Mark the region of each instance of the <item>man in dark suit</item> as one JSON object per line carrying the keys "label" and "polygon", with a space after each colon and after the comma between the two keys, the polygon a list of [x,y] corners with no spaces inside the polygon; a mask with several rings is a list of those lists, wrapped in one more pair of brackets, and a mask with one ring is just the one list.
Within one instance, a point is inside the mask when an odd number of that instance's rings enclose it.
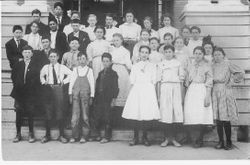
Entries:
{"label": "man in dark suit", "polygon": [[[38,32],[40,36],[42,36],[47,33],[48,33],[49,29],[49,27],[42,22],[41,23],[40,16],[41,18],[41,13],[38,9],[34,9],[36,10],[33,10],[31,14],[32,14],[33,21],[38,22],[39,29]],[[27,24],[29,25],[26,25],[25,34],[30,34],[31,32],[31,24]]]}
{"label": "man in dark suit", "polygon": [[22,52],[23,57],[22,61],[17,62],[13,69],[12,79],[13,81],[13,89],[10,95],[12,97],[15,99],[15,105],[14,105],[16,113],[16,128],[17,132],[16,136],[13,141],[15,143],[20,141],[21,139],[21,131],[22,121],[23,115],[27,113],[28,117],[29,131],[29,137],[28,141],[31,143],[35,142],[34,134],[33,129],[33,122],[34,102],[36,97],[37,89],[39,82],[39,71],[36,65],[36,61],[32,58],[33,54],[33,50],[31,46],[25,45]]}
{"label": "man in dark suit", "polygon": [[89,43],[90,43],[90,39],[89,38],[88,33],[85,32],[80,30],[80,20],[78,19],[74,19],[71,21],[71,25],[73,29],[73,32],[68,35],[68,39],[69,43],[74,37],[77,37],[79,40],[80,48],[79,46],[79,51],[80,51],[86,54],[86,49]]}
{"label": "man in dark suit", "polygon": [[58,23],[59,29],[57,30],[62,32],[64,28],[64,26],[70,23],[70,18],[66,15],[64,13],[64,5],[60,2],[56,2],[54,5],[54,15],[50,13],[49,16],[49,20],[54,19],[56,19]]}
{"label": "man in dark suit", "polygon": [[22,48],[29,43],[26,41],[22,39],[23,31],[22,27],[19,25],[14,25],[12,30],[14,37],[5,44],[6,51],[7,57],[9,61],[11,69],[13,69],[14,65],[20,61],[24,60],[23,59],[22,52]]}
{"label": "man in dark suit", "polygon": [[60,64],[63,54],[69,50],[69,46],[67,42],[67,38],[65,34],[62,32],[58,30],[58,26],[57,21],[54,17],[54,20],[53,18],[49,21],[50,33],[51,47],[52,49],[56,49],[59,55],[59,62]]}

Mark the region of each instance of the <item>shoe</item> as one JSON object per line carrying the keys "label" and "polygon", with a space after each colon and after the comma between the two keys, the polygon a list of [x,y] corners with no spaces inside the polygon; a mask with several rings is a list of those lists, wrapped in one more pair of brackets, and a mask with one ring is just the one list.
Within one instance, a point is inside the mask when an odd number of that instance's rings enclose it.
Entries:
{"label": "shoe", "polygon": [[41,140],[41,144],[42,142],[43,144],[49,142],[51,140],[50,136],[46,136],[48,135],[44,136]]}
{"label": "shoe", "polygon": [[201,148],[203,146],[203,142],[198,141],[194,143],[193,146],[195,148]]}
{"label": "shoe", "polygon": [[71,143],[75,143],[76,139],[75,141],[75,138],[70,138],[69,142]]}
{"label": "shoe", "polygon": [[95,141],[101,141],[101,137],[97,137],[96,136]]}
{"label": "shoe", "polygon": [[160,146],[162,147],[166,147],[167,146],[169,142],[167,138],[166,140],[161,143]]}
{"label": "shoe", "polygon": [[224,142],[220,141],[219,141],[217,145],[214,147],[217,149],[223,149],[224,147]]}
{"label": "shoe", "polygon": [[175,140],[172,141],[172,142],[175,147],[181,147],[182,145],[178,142]]}
{"label": "shoe", "polygon": [[99,142],[103,144],[105,143],[108,143],[110,141],[108,139],[104,138]]}
{"label": "shoe", "polygon": [[226,150],[232,150],[233,148],[233,146],[231,142],[227,142],[226,146],[223,148]]}
{"label": "shoe", "polygon": [[82,137],[79,142],[82,143],[86,143],[88,141],[86,139]]}
{"label": "shoe", "polygon": [[29,133],[28,143],[29,142],[30,143],[34,143],[36,141],[34,137],[34,134],[33,133]]}
{"label": "shoe", "polygon": [[133,140],[129,142],[129,146],[133,146],[138,144],[138,139],[133,139]]}
{"label": "shoe", "polygon": [[146,139],[145,140],[144,138],[143,143],[145,146],[150,146],[151,145],[149,141]]}
{"label": "shoe", "polygon": [[17,142],[21,141],[21,134],[17,134],[15,138],[13,139],[13,143],[19,143]]}
{"label": "shoe", "polygon": [[69,141],[65,138],[66,137],[60,136],[58,137],[58,141],[59,141],[65,144],[66,143]]}

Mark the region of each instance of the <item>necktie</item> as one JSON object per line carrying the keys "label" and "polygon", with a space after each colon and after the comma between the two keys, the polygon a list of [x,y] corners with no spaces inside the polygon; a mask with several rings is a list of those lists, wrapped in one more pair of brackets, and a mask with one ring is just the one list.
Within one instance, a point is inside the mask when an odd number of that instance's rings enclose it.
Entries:
{"label": "necktie", "polygon": [[26,77],[28,68],[29,62],[25,62],[25,66],[24,77],[24,85],[26,82]]}
{"label": "necktie", "polygon": [[17,48],[19,48],[20,44],[20,40],[17,40]]}
{"label": "necktie", "polygon": [[57,17],[58,24],[60,25],[61,24],[60,17]]}
{"label": "necktie", "polygon": [[52,69],[53,75],[54,85],[58,84],[57,83],[57,78],[55,70],[54,65],[52,65]]}

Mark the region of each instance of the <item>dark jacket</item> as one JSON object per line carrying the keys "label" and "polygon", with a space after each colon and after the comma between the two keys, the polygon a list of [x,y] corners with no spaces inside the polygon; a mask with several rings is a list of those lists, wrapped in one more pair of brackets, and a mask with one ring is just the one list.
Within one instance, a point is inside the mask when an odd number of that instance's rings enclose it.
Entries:
{"label": "dark jacket", "polygon": [[44,50],[36,50],[32,53],[34,53],[33,57],[36,63],[37,68],[38,66],[39,71],[41,70],[43,66],[50,63],[48,55],[46,54]]}
{"label": "dark jacket", "polygon": [[[66,15],[63,15],[61,20],[61,24],[59,24],[59,31],[63,32],[63,30],[66,24],[67,26],[70,22],[70,18]],[[57,20],[55,16],[53,14],[49,13],[49,20],[48,18],[49,22],[51,19],[56,19]]]}
{"label": "dark jacket", "polygon": [[[62,57],[65,52],[69,51],[69,46],[67,41],[67,37],[66,37],[65,33],[58,31],[57,34],[56,38],[55,49],[58,51],[59,55],[59,63],[61,63],[61,61]],[[50,33],[49,34],[50,36]]]}
{"label": "dark jacket", "polygon": [[[86,49],[89,43],[90,43],[90,39],[89,38],[88,33],[87,33],[83,31],[79,31],[79,45],[80,43],[79,51],[84,52],[82,53],[86,53]],[[73,32],[69,34],[68,37],[68,38],[69,43],[71,39],[74,38],[74,32]]]}
{"label": "dark jacket", "polygon": [[12,39],[8,41],[5,45],[7,57],[9,61],[11,69],[12,68],[13,68],[16,63],[20,61],[18,60],[23,58],[22,53],[22,49],[26,44],[27,46],[28,42],[22,39],[20,41],[19,47],[17,47],[17,45],[13,37]]}
{"label": "dark jacket", "polygon": [[[49,26],[48,26],[41,22],[38,23],[39,28],[38,32],[40,36],[43,36],[49,32]],[[25,34],[30,34],[31,32],[31,24],[27,24],[29,25],[26,25]]]}
{"label": "dark jacket", "polygon": [[36,99],[37,89],[39,87],[40,79],[40,73],[35,61],[34,58],[32,58],[27,69],[26,76],[26,83],[24,83],[24,79],[25,65],[24,61],[21,61],[17,63],[13,69],[12,76],[13,83],[13,87],[12,91],[10,95],[12,97],[18,101],[23,101],[27,98],[32,99]]}
{"label": "dark jacket", "polygon": [[118,77],[117,73],[113,70],[112,71],[112,67],[111,67],[107,69],[105,73],[103,69],[101,72],[100,72],[96,81],[95,99],[95,101],[97,104],[102,102],[103,101],[108,102],[110,103],[114,97],[115,98],[116,98],[119,92],[118,83]]}

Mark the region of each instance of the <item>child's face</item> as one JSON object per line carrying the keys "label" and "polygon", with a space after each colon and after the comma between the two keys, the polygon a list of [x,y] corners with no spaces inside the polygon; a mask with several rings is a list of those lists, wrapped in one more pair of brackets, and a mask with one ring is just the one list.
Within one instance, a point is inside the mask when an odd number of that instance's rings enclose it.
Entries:
{"label": "child's face", "polygon": [[148,20],[144,20],[143,24],[144,22],[144,27],[147,29],[151,29],[152,23]]}
{"label": "child's face", "polygon": [[146,48],[142,48],[139,53],[140,55],[141,60],[144,61],[148,60],[149,54],[149,50]]}
{"label": "child's face", "polygon": [[63,11],[61,7],[59,6],[57,6],[54,10],[56,16],[61,16],[63,13]]}
{"label": "child's face", "polygon": [[50,53],[49,58],[50,63],[54,65],[55,64],[57,63],[59,57],[58,56],[56,53]]}
{"label": "child's face", "polygon": [[205,44],[204,47],[206,55],[210,55],[214,52],[213,51],[212,45],[209,44]]}
{"label": "child's face", "polygon": [[31,50],[23,50],[22,54],[24,59],[24,61],[30,60],[33,54]]}
{"label": "child's face", "polygon": [[91,27],[94,27],[96,25],[97,21],[96,17],[93,16],[88,18],[88,22]]}
{"label": "child's face", "polygon": [[83,66],[87,65],[87,59],[85,55],[81,55],[83,56],[80,56],[76,59],[78,59],[78,63]]}
{"label": "child's face", "polygon": [[224,60],[224,56],[222,52],[220,51],[215,51],[213,55],[213,57],[215,61],[216,62],[220,62]]}
{"label": "child's face", "polygon": [[44,39],[40,42],[42,42],[43,49],[47,49],[50,48],[50,41],[48,39]]}
{"label": "child's face", "polygon": [[19,40],[20,39],[22,38],[23,32],[24,31],[19,30],[15,30],[13,34],[15,38]]}
{"label": "child's face", "polygon": [[159,46],[159,44],[157,40],[151,40],[150,43],[150,45],[149,45],[152,50],[157,50]]}
{"label": "child's face", "polygon": [[164,49],[164,54],[166,59],[169,60],[171,60],[174,56],[174,51],[173,53],[172,49],[166,49],[165,51]]}
{"label": "child's face", "polygon": [[203,60],[204,56],[203,52],[200,50],[195,50],[194,54],[194,58],[196,62],[199,62]]}
{"label": "child's face", "polygon": [[148,32],[143,31],[141,34],[141,39],[144,41],[148,41],[150,36]]}
{"label": "child's face", "polygon": [[165,36],[164,40],[164,44],[167,45],[172,45],[173,39],[172,40],[171,36]]}
{"label": "child's face", "polygon": [[185,38],[189,38],[190,37],[190,33],[189,29],[185,29],[185,27],[182,31],[182,36]]}
{"label": "child's face", "polygon": [[40,16],[37,12],[37,15],[35,12],[32,16],[33,21],[41,22],[40,21]]}
{"label": "child's face", "polygon": [[192,33],[192,37],[194,40],[198,40],[200,36],[200,34],[198,30],[197,29],[193,29],[191,33]]}
{"label": "child's face", "polygon": [[171,19],[168,17],[164,17],[163,22],[164,26],[170,26],[171,24]]}
{"label": "child's face", "polygon": [[79,49],[79,45],[80,46],[78,41],[76,40],[74,40],[70,42],[70,46],[69,44],[71,50],[75,51]]}
{"label": "child's face", "polygon": [[128,23],[132,23],[134,18],[134,15],[131,13],[127,13],[126,16],[126,22]]}
{"label": "child's face", "polygon": [[114,36],[113,39],[113,43],[115,46],[116,47],[120,47],[122,44],[122,39],[119,37],[118,36]]}
{"label": "child's face", "polygon": [[36,34],[38,32],[39,28],[37,24],[35,23],[33,23],[31,27],[31,30],[33,34]]}
{"label": "child's face", "polygon": [[106,25],[111,26],[113,25],[113,18],[108,16],[107,16],[105,20],[106,24]]}
{"label": "child's face", "polygon": [[175,45],[174,45],[176,49],[181,50],[184,46],[184,44],[183,39],[178,39],[175,41]]}
{"label": "child's face", "polygon": [[51,21],[50,20],[49,25],[51,31],[56,31],[57,29],[57,23],[53,21]]}
{"label": "child's face", "polygon": [[112,61],[108,58],[104,57],[102,60],[104,68],[107,69],[105,68],[109,68],[112,63]]}
{"label": "child's face", "polygon": [[71,25],[73,29],[74,32],[78,32],[80,28],[80,24],[78,23],[72,23]]}
{"label": "child's face", "polygon": [[97,39],[101,39],[105,36],[104,35],[103,29],[97,29],[95,33]]}

